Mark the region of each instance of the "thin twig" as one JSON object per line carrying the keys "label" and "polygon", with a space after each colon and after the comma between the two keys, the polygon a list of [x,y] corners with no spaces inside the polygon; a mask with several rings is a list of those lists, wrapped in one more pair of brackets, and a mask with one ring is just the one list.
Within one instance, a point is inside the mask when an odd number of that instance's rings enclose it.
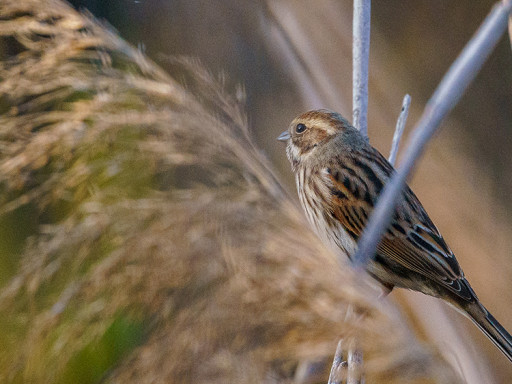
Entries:
{"label": "thin twig", "polygon": [[[353,19],[353,123],[363,136],[368,137],[367,130],[368,88],[368,79],[371,12],[371,0],[354,0]],[[358,350],[356,341],[349,342],[348,355],[348,360],[347,383],[354,384],[359,384],[362,370],[362,352]],[[338,367],[335,367],[337,361],[335,356],[331,373],[335,372],[339,373]],[[338,345],[337,354],[341,354],[341,340]],[[328,382],[331,383],[331,377]]]}
{"label": "thin twig", "polygon": [[367,120],[368,98],[368,69],[369,57],[370,35],[370,24],[371,0],[354,0],[353,21],[353,125],[367,138]]}
{"label": "thin twig", "polygon": [[512,47],[512,16],[509,17],[508,27],[509,37],[511,45],[511,49]]}
{"label": "thin twig", "polygon": [[404,97],[401,110],[396,126],[392,142],[389,158],[389,162],[394,165],[398,151],[400,140],[402,136],[404,130],[408,115],[411,98],[407,93]]}
{"label": "thin twig", "polygon": [[364,267],[374,254],[381,237],[389,223],[408,176],[422,152],[426,144],[439,127],[441,122],[456,104],[469,84],[474,78],[506,29],[509,15],[512,9],[512,0],[505,0],[495,5],[479,29],[447,72],[428,103],[410,138],[403,161],[397,172],[385,187],[367,226],[362,234],[358,249],[354,258],[354,264],[360,268]]}
{"label": "thin twig", "polygon": [[362,374],[363,370],[362,368],[363,362],[363,358],[362,351],[358,348],[356,339],[353,339],[350,345],[348,350],[347,363],[347,384],[361,384],[362,380]]}
{"label": "thin twig", "polygon": [[342,339],[338,343],[333,361],[328,382],[328,384],[340,384],[342,380],[342,375],[341,373],[347,363],[343,359],[343,354]]}

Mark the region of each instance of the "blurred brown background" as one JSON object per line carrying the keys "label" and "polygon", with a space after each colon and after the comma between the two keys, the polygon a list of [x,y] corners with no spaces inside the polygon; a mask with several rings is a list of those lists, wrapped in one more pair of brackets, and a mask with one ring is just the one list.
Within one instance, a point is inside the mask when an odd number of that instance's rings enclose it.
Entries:
{"label": "blurred brown background", "polygon": [[[230,84],[243,84],[248,97],[247,110],[256,137],[263,147],[279,164],[284,163],[281,149],[273,139],[295,114],[312,107],[300,97],[303,91],[288,63],[284,61],[287,54],[273,38],[274,25],[268,16],[286,18],[297,17],[299,33],[310,38],[310,42],[300,41],[305,45],[315,45],[317,59],[332,71],[322,73],[336,87],[340,100],[324,100],[327,105],[349,115],[351,106],[350,65],[351,1],[315,1],[313,8],[303,1],[225,1],[213,3],[207,1],[123,0],[108,2],[96,0],[73,0],[72,4],[79,9],[87,9],[97,17],[105,20],[117,29],[122,36],[133,44],[141,46],[146,53],[166,68],[165,55],[185,55],[199,58],[213,73],[225,73]],[[439,0],[418,0],[406,2],[392,0],[372,3],[372,26],[370,110],[370,137],[385,155],[404,93],[412,94],[413,106],[410,128],[442,76],[489,11],[494,2],[481,0],[452,2]],[[512,143],[512,81],[510,43],[504,37],[444,127],[442,135],[431,147],[431,153],[444,142],[454,140],[455,147],[441,150],[451,157],[453,152],[462,155],[488,176],[483,180],[478,177],[471,182],[477,189],[488,184],[488,191],[499,206],[494,213],[507,222],[512,220],[512,215],[504,213],[502,207],[512,207],[509,197],[512,187],[510,150]],[[313,25],[313,21],[321,21],[325,23]],[[313,60],[307,57],[300,60]]]}

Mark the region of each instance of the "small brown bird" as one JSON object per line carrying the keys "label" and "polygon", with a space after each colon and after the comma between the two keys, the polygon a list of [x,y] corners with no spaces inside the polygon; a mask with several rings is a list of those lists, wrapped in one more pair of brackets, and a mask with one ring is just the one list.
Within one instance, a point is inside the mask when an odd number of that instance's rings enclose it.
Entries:
{"label": "small brown bird", "polygon": [[[278,140],[287,142],[286,152],[292,167],[301,204],[311,225],[320,237],[335,251],[353,256],[357,247],[357,242],[384,186],[395,171],[392,165],[352,126],[340,114],[326,110],[313,110],[305,113],[294,119],[288,129],[279,136]],[[479,301],[452,252],[411,189],[406,187],[399,205],[396,209],[391,223],[379,245],[375,256],[366,268],[369,273],[390,290],[395,286],[413,290],[445,300],[468,316],[496,345],[512,362],[512,337]]]}

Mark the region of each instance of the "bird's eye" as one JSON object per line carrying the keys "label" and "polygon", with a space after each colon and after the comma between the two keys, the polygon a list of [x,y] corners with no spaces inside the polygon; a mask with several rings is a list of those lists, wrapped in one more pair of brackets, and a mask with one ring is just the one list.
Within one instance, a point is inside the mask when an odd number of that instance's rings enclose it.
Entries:
{"label": "bird's eye", "polygon": [[306,129],[307,128],[305,124],[304,124],[301,123],[297,124],[295,129],[296,133],[301,134],[299,133],[303,133]]}

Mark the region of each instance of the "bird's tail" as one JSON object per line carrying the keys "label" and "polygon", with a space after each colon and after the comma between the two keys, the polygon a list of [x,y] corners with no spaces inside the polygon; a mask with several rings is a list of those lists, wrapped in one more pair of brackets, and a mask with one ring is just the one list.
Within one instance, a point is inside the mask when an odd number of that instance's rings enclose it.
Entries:
{"label": "bird's tail", "polygon": [[465,311],[471,319],[482,331],[505,355],[512,363],[512,337],[508,332],[492,315],[483,305],[478,302],[474,302],[464,308]]}

